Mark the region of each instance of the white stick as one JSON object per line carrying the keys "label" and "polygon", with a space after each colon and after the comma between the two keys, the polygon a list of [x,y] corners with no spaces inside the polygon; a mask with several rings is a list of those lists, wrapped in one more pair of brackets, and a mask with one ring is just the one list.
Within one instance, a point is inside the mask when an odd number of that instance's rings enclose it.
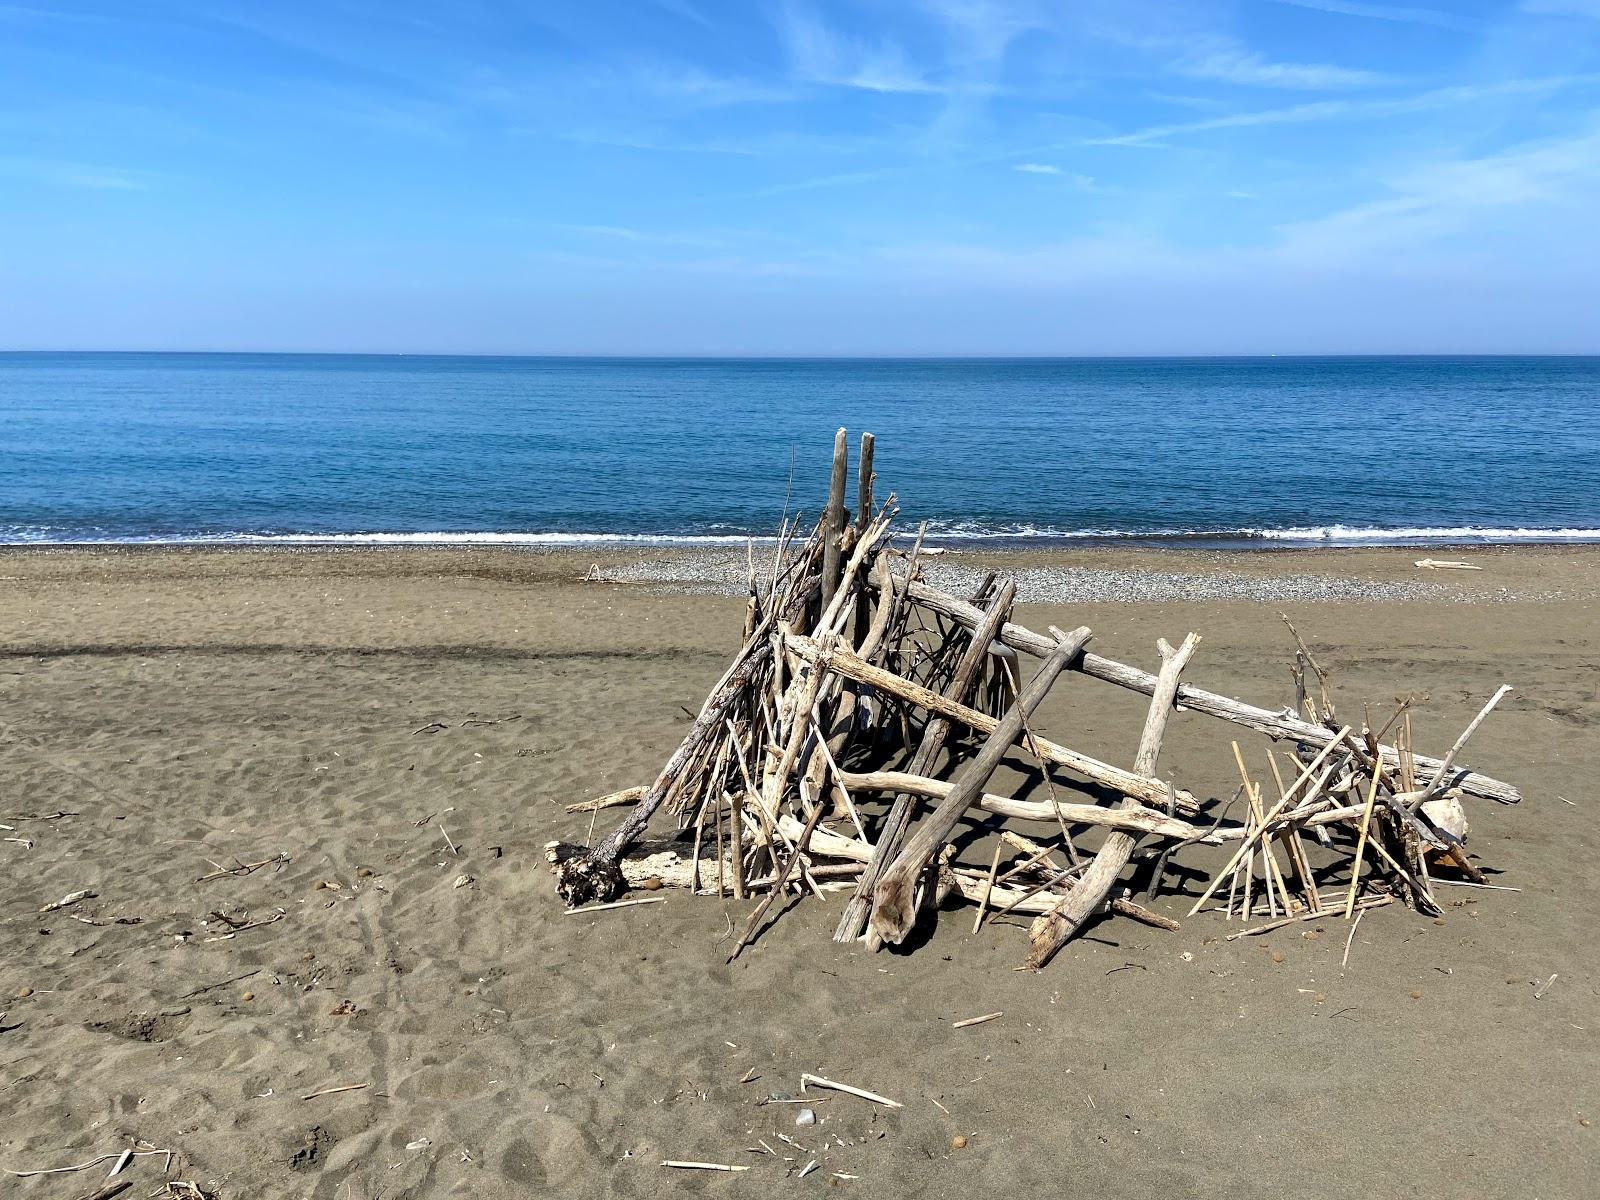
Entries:
{"label": "white stick", "polygon": [[877,1094],[842,1083],[826,1079],[810,1073],[803,1073],[800,1079],[803,1092],[808,1084],[839,1091],[888,1107],[897,1109],[905,1107],[900,1103]]}
{"label": "white stick", "polygon": [[615,909],[638,905],[661,903],[665,901],[666,897],[651,897],[649,898],[640,898],[611,902],[564,910],[565,915],[571,915]]}
{"label": "white stick", "polygon": [[952,1023],[952,1029],[960,1029],[974,1026],[989,1022],[1004,1016],[1003,1010]]}
{"label": "white stick", "polygon": [[85,889],[70,893],[60,900],[46,905],[39,910],[42,913],[54,911],[70,906],[86,899],[94,898],[98,895],[94,890]]}
{"label": "white stick", "polygon": [[722,1172],[741,1172],[750,1170],[748,1166],[722,1164],[718,1163],[680,1160],[662,1160],[661,1166],[667,1168],[704,1170]]}

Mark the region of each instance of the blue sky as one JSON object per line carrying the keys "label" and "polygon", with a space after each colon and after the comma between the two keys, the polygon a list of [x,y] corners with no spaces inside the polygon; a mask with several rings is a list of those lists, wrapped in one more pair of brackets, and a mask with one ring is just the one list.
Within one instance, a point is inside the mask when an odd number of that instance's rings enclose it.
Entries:
{"label": "blue sky", "polygon": [[343,350],[516,353],[1075,354],[1600,351],[1600,0],[832,0],[329,0],[0,2],[0,347]]}

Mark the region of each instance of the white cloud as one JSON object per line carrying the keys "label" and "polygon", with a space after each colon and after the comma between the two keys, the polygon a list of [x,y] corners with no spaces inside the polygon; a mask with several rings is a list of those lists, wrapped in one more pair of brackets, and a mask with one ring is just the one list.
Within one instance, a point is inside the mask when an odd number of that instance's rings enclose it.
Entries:
{"label": "white cloud", "polygon": [[1281,108],[1238,113],[1189,122],[1150,127],[1122,135],[1090,139],[1090,145],[1158,146],[1174,136],[1226,129],[1333,120],[1343,118],[1369,118],[1399,115],[1457,106],[1497,96],[1547,93],[1567,87],[1600,82],[1600,75],[1573,75],[1535,79],[1511,80],[1493,84],[1445,87],[1407,96],[1384,99],[1320,101]]}
{"label": "white cloud", "polygon": [[937,93],[945,90],[912,66],[898,46],[886,41],[873,45],[834,31],[812,10],[796,3],[784,4],[777,27],[784,41],[794,75],[804,81],[882,93]]}
{"label": "white cloud", "polygon": [[1014,170],[1025,173],[1055,176],[1063,175],[1062,169],[1053,165],[1038,163],[1028,162],[1015,165]]}
{"label": "white cloud", "polygon": [[1273,62],[1256,53],[1232,47],[1175,63],[1176,72],[1190,77],[1243,85],[1308,90],[1329,90],[1368,86],[1381,82],[1384,78],[1375,72],[1323,64]]}

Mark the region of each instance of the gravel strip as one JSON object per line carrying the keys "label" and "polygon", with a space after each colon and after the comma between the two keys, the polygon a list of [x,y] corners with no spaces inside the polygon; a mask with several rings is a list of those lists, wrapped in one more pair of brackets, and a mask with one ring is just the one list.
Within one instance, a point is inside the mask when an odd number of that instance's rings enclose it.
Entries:
{"label": "gravel strip", "polygon": [[[1399,582],[1306,574],[1195,574],[1171,571],[1063,566],[1020,566],[1005,572],[1017,582],[1020,602],[1055,604],[1241,600],[1265,602],[1387,601],[1414,599],[1475,602],[1518,599],[1505,588],[1464,589],[1460,584],[1428,581]],[[647,585],[654,592],[684,595],[744,595],[748,568],[744,556],[717,551],[688,550],[595,569],[585,577],[588,581]],[[986,572],[974,565],[933,560],[925,566],[929,583],[958,595],[971,594]]]}

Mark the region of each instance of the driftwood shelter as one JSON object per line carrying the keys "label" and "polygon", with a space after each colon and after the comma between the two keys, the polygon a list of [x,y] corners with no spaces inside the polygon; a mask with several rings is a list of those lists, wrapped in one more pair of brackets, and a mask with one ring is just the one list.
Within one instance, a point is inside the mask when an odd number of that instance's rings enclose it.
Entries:
{"label": "driftwood shelter", "polygon": [[[797,519],[783,527],[770,563],[750,562],[743,645],[653,784],[572,805],[569,812],[633,806],[621,824],[589,847],[550,843],[559,894],[570,907],[613,903],[632,887],[675,886],[757,902],[732,953],[741,952],[779,895],[848,893],[833,938],[895,944],[960,901],[977,906],[975,927],[992,914],[1033,914],[1025,966],[1038,970],[1089,921],[1106,912],[1168,928],[1178,925],[1138,903],[1139,889],[1160,889],[1171,858],[1196,845],[1222,847],[1227,856],[1189,912],[1213,903],[1248,926],[1232,936],[1399,901],[1423,913],[1438,913],[1435,886],[1444,881],[1485,882],[1466,850],[1463,797],[1518,803],[1517,789],[1459,764],[1460,749],[1509,688],[1500,689],[1441,759],[1414,750],[1406,701],[1376,729],[1337,721],[1322,669],[1296,633],[1295,705],[1275,710],[1244,703],[1181,680],[1200,637],[1159,644],[1160,669],[1150,672],[1091,653],[1089,628],[1032,630],[1011,620],[1016,584],[991,573],[971,596],[950,595],[925,581],[921,531],[902,549],[894,541],[895,497],[874,506],[873,435],[861,436],[854,519],[847,510],[848,440],[843,428],[836,435],[829,503],[807,537]],[[1149,696],[1148,714],[1130,766],[1116,766],[1034,734],[1029,717],[1063,674]],[[1241,781],[1229,801],[1202,801],[1159,767],[1168,719],[1180,708],[1272,740],[1264,778],[1232,743]],[[999,843],[988,868],[960,865],[950,844],[968,809],[1003,819]],[[985,791],[1003,758],[1017,748],[1038,763],[1049,794],[1041,801]],[[662,808],[677,819],[678,833],[666,844],[641,839]],[[1092,785],[1091,802],[1061,797],[1074,778]]]}

